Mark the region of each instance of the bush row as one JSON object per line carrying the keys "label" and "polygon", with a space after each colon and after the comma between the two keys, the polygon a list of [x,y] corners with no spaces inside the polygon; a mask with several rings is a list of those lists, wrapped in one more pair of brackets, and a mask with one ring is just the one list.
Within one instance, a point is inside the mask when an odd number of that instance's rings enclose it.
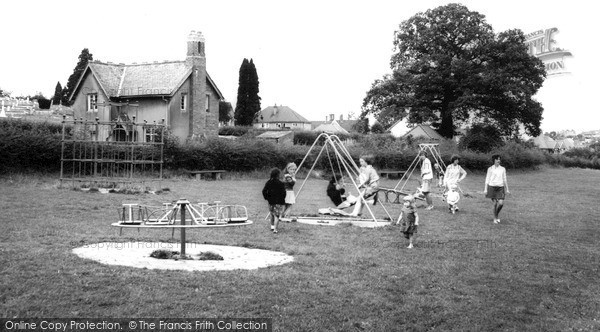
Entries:
{"label": "bush row", "polygon": [[[304,166],[308,168],[312,167],[322,146],[316,146],[308,156],[310,145],[302,145],[284,146],[253,138],[252,130],[247,130],[245,134],[234,140],[214,138],[208,140],[180,143],[171,136],[166,135],[164,151],[165,169],[176,171],[182,170],[220,169],[244,172],[273,167],[283,168],[287,162],[293,161],[299,164],[305,159]],[[60,170],[62,125],[49,123],[27,121],[18,119],[1,119],[0,124],[0,172],[15,171],[31,171],[54,172]],[[469,150],[460,150],[453,140],[439,142],[439,148],[443,162],[448,164],[453,155],[460,155],[461,165],[468,170],[484,170],[492,164],[491,155],[500,153],[503,165],[512,169],[530,168],[545,164],[568,167],[576,167],[600,169],[600,158],[595,154],[591,154],[588,158],[578,155],[571,157],[567,154],[551,155],[518,143],[510,142],[488,153],[482,153]],[[375,156],[374,166],[378,169],[390,169],[405,170],[409,168],[416,158],[421,141],[410,139],[398,139],[388,134],[361,136],[348,136],[348,150],[356,163],[361,155],[370,154]],[[326,170],[339,167],[331,149],[325,149],[314,169]],[[311,144],[307,134],[301,133],[298,137]],[[66,135],[71,135],[71,131],[68,127]]]}

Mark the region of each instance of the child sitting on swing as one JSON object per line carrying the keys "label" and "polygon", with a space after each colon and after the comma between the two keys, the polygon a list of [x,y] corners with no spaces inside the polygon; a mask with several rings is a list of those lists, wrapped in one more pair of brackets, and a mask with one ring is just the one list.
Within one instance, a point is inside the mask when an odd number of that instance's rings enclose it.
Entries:
{"label": "child sitting on swing", "polygon": [[379,176],[376,171],[372,166],[374,159],[372,155],[366,155],[359,158],[360,168],[359,184],[358,187],[359,189],[364,188],[360,193],[362,196],[362,198],[359,197],[353,211],[350,215],[353,216],[360,216],[362,213],[363,203],[363,199],[366,200],[372,197],[373,202],[374,206],[377,202],[377,193],[379,185]]}

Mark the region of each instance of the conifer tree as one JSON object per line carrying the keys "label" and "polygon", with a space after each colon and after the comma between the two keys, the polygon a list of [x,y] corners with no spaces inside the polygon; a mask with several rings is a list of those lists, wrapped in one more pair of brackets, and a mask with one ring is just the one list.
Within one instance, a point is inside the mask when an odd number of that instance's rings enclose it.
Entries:
{"label": "conifer tree", "polygon": [[258,96],[259,88],[259,83],[256,69],[252,59],[249,60],[245,58],[243,61],[239,71],[239,80],[238,93],[235,111],[234,114],[235,124],[239,126],[251,126],[257,113],[260,112],[260,97]]}
{"label": "conifer tree", "polygon": [[89,61],[93,61],[93,53],[92,55],[86,47],[81,52],[78,58],[78,62],[68,80],[63,96],[64,101],[67,101],[69,97],[73,92],[75,86],[79,80]]}
{"label": "conifer tree", "polygon": [[58,105],[61,103],[63,94],[63,89],[59,80],[59,83],[58,81],[55,88],[55,92],[53,98],[52,97],[53,103],[54,105]]}

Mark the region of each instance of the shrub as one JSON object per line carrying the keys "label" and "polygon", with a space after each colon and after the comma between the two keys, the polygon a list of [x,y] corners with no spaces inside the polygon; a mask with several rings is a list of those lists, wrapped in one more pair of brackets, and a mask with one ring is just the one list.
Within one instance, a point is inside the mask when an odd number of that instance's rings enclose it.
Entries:
{"label": "shrub", "polygon": [[[32,170],[46,172],[54,172],[60,169],[62,129],[62,124],[28,121],[20,119],[2,119],[0,122],[0,172],[5,172],[10,170],[27,171]],[[70,127],[66,134],[71,133]]]}
{"label": "shrub", "polygon": [[465,149],[486,153],[492,151],[493,149],[501,147],[503,143],[500,131],[494,126],[483,124],[474,124],[467,132],[465,136],[461,138],[460,145],[460,149],[467,150]]}
{"label": "shrub", "polygon": [[246,135],[248,132],[252,127],[244,126],[225,126],[227,127],[223,127],[219,128],[219,132],[218,133],[219,135],[228,136],[234,136],[238,137]]}
{"label": "shrub", "polygon": [[503,165],[508,168],[530,168],[538,166],[545,162],[545,155],[538,149],[525,147],[521,144],[514,142],[508,142],[500,148],[494,150],[491,154],[498,154],[501,156]]}

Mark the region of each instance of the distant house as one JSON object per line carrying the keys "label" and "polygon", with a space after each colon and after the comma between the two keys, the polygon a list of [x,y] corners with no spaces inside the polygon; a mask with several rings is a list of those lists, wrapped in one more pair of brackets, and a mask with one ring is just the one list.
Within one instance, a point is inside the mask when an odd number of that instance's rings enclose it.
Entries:
{"label": "distant house", "polygon": [[[92,120],[97,118],[101,121],[131,121],[135,118],[135,122],[160,123],[163,119],[173,135],[182,139],[218,135],[219,102],[224,99],[222,94],[206,71],[205,40],[201,32],[192,31],[188,37],[186,60],[135,64],[130,65],[98,62],[89,62],[69,99],[73,101],[74,118]],[[99,134],[102,140],[120,140],[124,136],[115,134],[129,129],[127,125]],[[127,133],[127,137],[140,137],[143,141],[147,135],[141,133]]]}
{"label": "distant house", "polygon": [[561,153],[570,150],[574,148],[580,148],[584,146],[581,141],[572,139],[573,138],[567,138],[555,140],[548,136],[541,134],[541,135],[532,139],[533,144],[541,150],[551,153]]}
{"label": "distant house", "polygon": [[392,136],[396,137],[400,137],[404,136],[407,132],[411,130],[411,129],[408,125],[407,121],[404,119],[397,121],[389,127],[388,131]]}
{"label": "distant house", "polygon": [[288,131],[268,131],[261,134],[257,136],[257,138],[272,142],[277,144],[288,145],[293,145],[294,133],[295,132],[291,131],[287,130]]}
{"label": "distant house", "polygon": [[551,153],[553,153],[557,151],[557,142],[553,139],[550,137],[543,134],[540,135],[532,139],[533,144],[541,150]]}
{"label": "distant house", "polygon": [[335,120],[331,122],[322,124],[313,129],[313,131],[320,132],[320,133],[337,134],[342,134],[347,135],[350,133],[345,129]]}
{"label": "distant house", "polygon": [[267,107],[259,112],[253,127],[263,129],[294,130],[311,130],[311,122],[287,106],[275,105]]}
{"label": "distant house", "polygon": [[[344,119],[343,115],[339,115],[339,119],[336,120],[334,114],[329,114],[324,121],[311,121],[313,131],[326,132],[334,131],[336,133],[343,133],[348,134],[356,131],[354,127],[358,120]],[[320,127],[320,129],[316,129]]]}
{"label": "distant house", "polygon": [[411,136],[414,138],[423,138],[427,140],[443,140],[443,137],[438,133],[430,126],[428,125],[424,125],[420,124],[412,128],[401,137],[406,137]]}

